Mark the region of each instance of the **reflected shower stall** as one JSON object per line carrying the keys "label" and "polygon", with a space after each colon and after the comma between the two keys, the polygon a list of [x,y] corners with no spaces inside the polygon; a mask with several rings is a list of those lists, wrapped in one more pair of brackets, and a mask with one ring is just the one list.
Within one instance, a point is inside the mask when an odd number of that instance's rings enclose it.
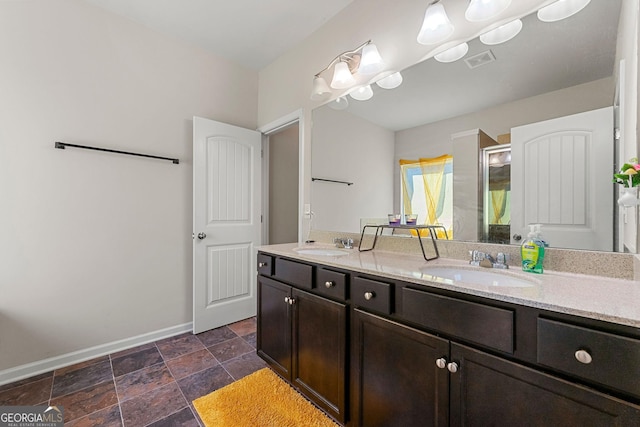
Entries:
{"label": "reflected shower stall", "polygon": [[482,215],[483,219],[483,227],[482,240],[489,243],[510,244],[510,228],[511,164],[511,150],[510,143],[488,147],[483,149],[483,178],[482,182],[483,188],[484,207]]}

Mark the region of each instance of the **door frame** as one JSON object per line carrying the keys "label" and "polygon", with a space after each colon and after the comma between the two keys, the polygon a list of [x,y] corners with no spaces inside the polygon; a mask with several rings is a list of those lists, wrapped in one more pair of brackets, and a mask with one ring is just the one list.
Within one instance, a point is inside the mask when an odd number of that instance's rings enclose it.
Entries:
{"label": "door frame", "polygon": [[297,123],[299,128],[298,137],[298,166],[299,170],[298,181],[298,243],[303,241],[304,190],[304,178],[305,174],[304,161],[305,157],[304,142],[305,129],[304,124],[304,109],[299,109],[256,129],[263,134],[262,143],[262,148],[263,152],[262,159],[262,244],[268,244],[269,240],[269,199],[269,136],[291,125]]}

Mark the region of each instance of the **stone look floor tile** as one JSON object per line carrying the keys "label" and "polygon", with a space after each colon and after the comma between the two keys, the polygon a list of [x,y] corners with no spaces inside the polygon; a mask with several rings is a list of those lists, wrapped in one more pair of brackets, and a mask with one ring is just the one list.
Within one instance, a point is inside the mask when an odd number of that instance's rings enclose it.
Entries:
{"label": "stone look floor tile", "polygon": [[60,397],[52,398],[50,405],[62,406],[64,409],[65,422],[77,419],[114,405],[118,404],[118,401],[113,380],[109,380]]}
{"label": "stone look floor tile", "polygon": [[174,381],[174,379],[164,363],[160,363],[155,365],[132,372],[116,378],[116,388],[120,401],[126,400]]}
{"label": "stone look floor tile", "polygon": [[67,370],[61,375],[54,375],[53,389],[51,396],[53,398],[69,394],[83,389],[112,379],[111,365],[108,359],[105,359],[92,364],[75,369]]}
{"label": "stone look floor tile", "polygon": [[239,336],[243,337],[251,333],[255,333],[257,328],[256,323],[256,318],[250,318],[228,325],[229,330],[230,329]]}
{"label": "stone look floor tile", "polygon": [[242,338],[238,337],[238,338],[231,339],[215,345],[207,348],[221,363],[250,352],[254,351],[254,348]]}
{"label": "stone look floor tile", "polygon": [[157,342],[157,347],[165,359],[166,360],[172,359],[204,348],[204,346],[192,333],[187,333],[163,340]]}
{"label": "stone look floor tile", "polygon": [[143,349],[137,352],[125,354],[118,357],[112,357],[113,375],[117,377],[133,372],[137,370],[163,362],[163,358],[157,348],[155,346]]}
{"label": "stone look floor tile", "polygon": [[155,422],[149,425],[148,427],[174,427],[178,426],[185,427],[198,427],[200,425],[190,407],[187,407],[165,418]]}
{"label": "stone look floor tile", "polygon": [[145,426],[149,424],[162,419],[188,406],[186,401],[176,382],[166,385],[128,400],[121,402],[121,409],[125,427],[136,427]]}
{"label": "stone look floor tile", "polygon": [[178,381],[179,386],[188,402],[190,403],[197,398],[207,394],[233,382],[233,379],[221,365],[216,366],[186,377]]}
{"label": "stone look floor tile", "polygon": [[[148,426],[158,427],[171,426],[195,427],[203,425],[191,402],[195,399],[220,388],[267,365],[255,354],[255,317],[197,335],[187,333],[111,354],[6,385],[0,386],[0,406],[13,405],[61,405],[65,412],[65,426],[77,427],[94,426],[116,427],[129,426],[139,427]],[[221,360],[216,359],[211,351],[215,352]]]}
{"label": "stone look floor tile", "polygon": [[65,427],[93,427],[97,426],[104,427],[121,427],[122,423],[119,405],[116,404],[107,408],[92,413],[83,417],[67,423],[65,423]]}
{"label": "stone look floor tile", "polygon": [[0,393],[0,406],[12,406],[35,405],[49,400],[51,393],[53,380],[53,376],[35,381],[25,383],[21,381],[17,387],[8,388]]}
{"label": "stone look floor tile", "polygon": [[241,356],[224,363],[223,364],[224,367],[235,380],[240,379],[254,372],[267,366],[265,362],[253,352]]}
{"label": "stone look floor tile", "polygon": [[219,364],[215,357],[206,349],[196,351],[174,359],[168,360],[166,363],[174,378],[176,379],[180,379],[192,374],[215,366]]}
{"label": "stone look floor tile", "polygon": [[227,340],[237,337],[237,336],[232,330],[225,326],[218,328],[195,335],[204,345],[205,347],[209,347]]}

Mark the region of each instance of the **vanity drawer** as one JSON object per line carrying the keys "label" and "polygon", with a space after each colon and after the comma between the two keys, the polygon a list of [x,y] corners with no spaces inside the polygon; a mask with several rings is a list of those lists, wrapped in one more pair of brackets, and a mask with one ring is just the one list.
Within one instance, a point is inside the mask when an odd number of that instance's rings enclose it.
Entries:
{"label": "vanity drawer", "polygon": [[393,286],[392,284],[366,278],[360,277],[356,277],[352,281],[350,294],[353,305],[357,306],[385,314],[391,314],[392,310],[392,298],[391,300]]}
{"label": "vanity drawer", "polygon": [[257,258],[257,270],[258,274],[268,276],[272,276],[274,272],[274,257],[262,253],[258,253]]}
{"label": "vanity drawer", "polygon": [[592,381],[620,391],[640,397],[640,340],[542,318],[538,318],[537,325],[537,361],[542,365]]}
{"label": "vanity drawer", "polygon": [[410,321],[436,331],[512,354],[514,350],[514,311],[430,293],[423,291],[404,287],[401,292],[402,298],[402,317]]}
{"label": "vanity drawer", "polygon": [[345,301],[347,297],[347,285],[348,275],[344,273],[334,271],[320,267],[318,267],[316,271],[316,292],[320,294],[328,296],[341,301]]}
{"label": "vanity drawer", "polygon": [[297,286],[301,288],[310,289],[314,288],[313,281],[313,266],[306,264],[290,260],[279,258],[277,257],[275,265],[275,278]]}

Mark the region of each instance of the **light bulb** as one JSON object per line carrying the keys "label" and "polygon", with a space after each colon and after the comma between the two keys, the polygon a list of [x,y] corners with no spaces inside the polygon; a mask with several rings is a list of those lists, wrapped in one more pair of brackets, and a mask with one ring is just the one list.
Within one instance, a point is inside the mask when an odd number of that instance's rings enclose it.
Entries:
{"label": "light bulb", "polygon": [[426,45],[435,44],[444,40],[452,34],[454,30],[454,26],[450,21],[442,4],[437,3],[435,4],[431,4],[426,10],[422,26],[419,32],[417,39],[418,43]]}
{"label": "light bulb", "polygon": [[370,43],[365,46],[362,51],[358,72],[364,75],[370,74],[374,74],[380,71],[384,68],[384,63],[375,45]]}
{"label": "light bulb", "polygon": [[471,22],[478,22],[490,19],[498,15],[505,10],[510,4],[512,0],[471,0],[465,12],[465,18]]}

